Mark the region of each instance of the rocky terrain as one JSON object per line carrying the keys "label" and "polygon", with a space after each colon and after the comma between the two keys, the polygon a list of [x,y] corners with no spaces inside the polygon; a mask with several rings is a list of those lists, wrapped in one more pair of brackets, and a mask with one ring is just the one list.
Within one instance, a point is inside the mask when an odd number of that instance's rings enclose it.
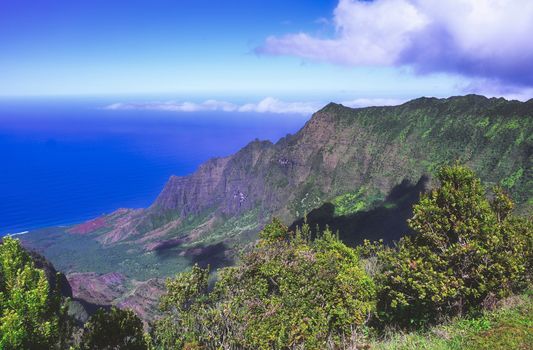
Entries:
{"label": "rocky terrain", "polygon": [[533,126],[533,100],[522,102],[469,95],[444,99],[420,98],[399,106],[352,109],[336,104],[329,104],[315,114],[300,131],[274,143],[255,140],[234,155],[209,160],[187,177],[171,177],[154,203],[147,209],[124,209],[71,228],[33,232],[24,238],[25,242],[39,250],[67,273],[75,295],[92,301],[127,306],[148,317],[144,310],[153,310],[153,299],[161,285],[157,278],[173,275],[193,263],[208,264],[215,268],[232,263],[239,250],[254,238],[262,226],[275,215],[290,224],[308,214],[312,223],[326,224],[339,230],[344,240],[355,244],[364,238],[395,240],[406,228],[387,221],[387,217],[409,217],[411,205],[421,191],[431,186],[431,174],[441,165],[456,161],[467,163],[487,184],[500,184],[510,192],[521,211],[529,211],[533,203],[532,166]]}

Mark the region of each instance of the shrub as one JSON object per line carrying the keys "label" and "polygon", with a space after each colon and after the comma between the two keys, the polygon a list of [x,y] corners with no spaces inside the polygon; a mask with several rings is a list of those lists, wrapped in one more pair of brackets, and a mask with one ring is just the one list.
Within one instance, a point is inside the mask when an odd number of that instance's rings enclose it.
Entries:
{"label": "shrub", "polygon": [[194,265],[190,271],[184,272],[177,275],[175,279],[167,279],[166,286],[167,290],[167,294],[162,296],[160,302],[161,311],[165,314],[163,318],[157,321],[154,334],[157,346],[162,349],[194,349],[198,347],[197,338],[203,338],[207,335],[208,327],[212,326],[209,321],[214,313],[209,302],[208,285],[209,269],[202,269],[198,265]]}
{"label": "shrub", "polygon": [[64,326],[65,316],[65,309],[60,306],[60,296],[57,290],[51,290],[43,270],[36,269],[30,255],[24,250],[19,241],[11,238],[4,238],[0,246],[0,349],[30,349],[34,350],[59,348],[63,345],[63,341],[71,335],[62,333],[67,331]]}
{"label": "shrub", "polygon": [[479,180],[472,171],[464,166],[443,167],[437,175],[441,185],[429,193],[421,196],[420,202],[414,206],[414,214],[408,223],[416,234],[401,239],[396,249],[383,249],[378,252],[382,265],[382,271],[377,277],[379,287],[378,296],[378,313],[383,321],[392,322],[404,327],[412,327],[437,321],[446,316],[459,314],[477,308],[488,296],[503,297],[522,288],[526,283],[531,256],[531,237],[533,230],[530,220],[516,217],[511,214],[513,204],[501,189],[496,188],[491,202],[485,196],[485,191]]}
{"label": "shrub", "polygon": [[143,326],[141,321],[132,310],[123,310],[113,307],[108,312],[100,308],[88,321],[84,326],[83,334],[81,339],[80,348],[90,350],[144,350],[148,348],[143,332]]}
{"label": "shrub", "polygon": [[205,346],[210,348],[233,347],[255,349],[283,349],[297,347],[309,349],[323,349],[327,343],[338,343],[357,328],[363,325],[374,308],[374,284],[361,266],[358,256],[354,250],[346,246],[328,231],[313,241],[308,238],[309,232],[308,228],[293,233],[275,220],[265,228],[257,245],[243,256],[238,266],[222,269],[212,292],[207,292],[207,271],[196,266],[189,272],[180,275],[167,283],[169,290],[162,303],[166,315],[156,326],[156,338],[159,346],[166,348]]}

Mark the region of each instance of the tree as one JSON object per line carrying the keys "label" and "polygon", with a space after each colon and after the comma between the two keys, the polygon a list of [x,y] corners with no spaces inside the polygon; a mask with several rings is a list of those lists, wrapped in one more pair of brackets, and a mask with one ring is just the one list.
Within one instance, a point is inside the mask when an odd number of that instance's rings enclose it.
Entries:
{"label": "tree", "polygon": [[500,188],[495,188],[492,202],[486,198],[484,188],[473,172],[464,166],[456,165],[441,168],[437,176],[441,186],[422,196],[419,203],[414,206],[414,214],[408,223],[416,234],[401,239],[396,249],[383,249],[378,254],[382,264],[382,273],[377,276],[379,288],[378,297],[378,309],[380,316],[387,322],[392,321],[404,327],[415,326],[437,321],[445,316],[460,314],[478,307],[488,296],[503,297],[525,285],[527,277],[528,259],[531,255],[531,236],[533,231],[530,220],[517,218],[511,214],[513,203]]}
{"label": "tree", "polygon": [[81,341],[80,348],[90,350],[144,350],[148,348],[143,331],[143,325],[141,320],[130,310],[123,310],[113,307],[108,312],[100,308],[88,321],[85,325]]}
{"label": "tree", "polygon": [[190,271],[179,275],[167,283],[168,293],[163,299],[164,318],[156,325],[156,338],[158,345],[165,349],[206,348],[283,349],[297,347],[309,349],[322,349],[329,343],[339,343],[364,323],[374,309],[374,284],[362,268],[356,251],[346,246],[328,230],[311,242],[308,226],[304,227],[302,231],[290,232],[278,220],[274,220],[260,235],[261,239],[251,250],[245,253],[237,266],[219,270],[218,279],[211,292],[207,290],[208,270],[195,267]]}
{"label": "tree", "polygon": [[160,302],[160,309],[164,313],[164,317],[157,322],[155,330],[157,345],[163,349],[173,349],[194,348],[197,343],[197,339],[201,337],[203,338],[202,334],[207,335],[204,328],[207,324],[213,311],[210,307],[208,289],[209,268],[200,268],[196,263],[191,270],[179,274],[173,279],[167,279],[166,286],[167,290],[167,294],[163,295]]}
{"label": "tree", "polygon": [[8,237],[3,239],[0,249],[0,349],[30,349],[34,350],[62,347],[61,340],[70,335],[60,334],[66,330],[62,323],[65,310],[60,306],[60,296],[57,290],[51,290],[44,272],[39,269],[35,268],[30,256],[22,247],[19,241]]}

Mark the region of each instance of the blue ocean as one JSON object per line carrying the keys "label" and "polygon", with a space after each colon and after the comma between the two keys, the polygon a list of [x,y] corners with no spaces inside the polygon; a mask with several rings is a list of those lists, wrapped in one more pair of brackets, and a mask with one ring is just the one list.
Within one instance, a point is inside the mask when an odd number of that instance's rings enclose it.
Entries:
{"label": "blue ocean", "polygon": [[208,158],[229,155],[256,138],[275,141],[289,133],[295,133],[304,123],[309,116],[229,112],[175,112],[124,110],[106,110],[101,107],[109,102],[96,99],[10,99],[0,100],[0,235],[25,231],[45,227],[78,223],[123,207],[138,208],[150,205],[171,175],[188,175]]}

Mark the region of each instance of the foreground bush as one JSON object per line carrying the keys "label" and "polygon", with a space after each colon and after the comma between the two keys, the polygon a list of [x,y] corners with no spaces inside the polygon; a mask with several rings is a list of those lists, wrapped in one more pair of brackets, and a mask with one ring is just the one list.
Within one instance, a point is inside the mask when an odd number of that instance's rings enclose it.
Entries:
{"label": "foreground bush", "polygon": [[148,349],[143,332],[143,324],[133,311],[129,310],[123,310],[113,307],[108,311],[100,309],[92,316],[84,326],[80,347],[83,350],[144,350]]}
{"label": "foreground bush", "polygon": [[461,166],[442,168],[437,176],[441,186],[422,196],[420,202],[414,208],[414,214],[409,224],[416,234],[401,239],[396,249],[384,249],[378,253],[383,270],[377,277],[379,286],[378,299],[379,316],[384,323],[392,323],[405,327],[415,327],[441,320],[445,317],[463,313],[522,289],[530,278],[530,272],[533,228],[530,220],[514,217],[511,213],[514,204],[500,189],[495,189],[492,202],[485,197],[485,191],[479,180],[471,170]]}
{"label": "foreground bush", "polygon": [[35,268],[30,256],[23,248],[18,240],[5,237],[0,245],[0,349],[9,350],[9,349],[18,350],[29,349],[33,350],[63,348],[65,339],[71,336],[65,332],[65,311],[61,306],[59,291],[51,290],[43,270]]}
{"label": "foreground bush", "polygon": [[161,302],[166,316],[156,325],[156,339],[159,346],[164,349],[233,347],[255,349],[282,349],[298,347],[309,349],[323,349],[328,344],[339,343],[366,322],[374,307],[374,284],[361,266],[359,259],[354,250],[347,247],[328,231],[313,241],[308,240],[308,229],[292,233],[275,219],[261,234],[260,242],[244,256],[238,266],[224,269],[219,272],[219,279],[211,292],[207,291],[208,271],[195,266],[190,272],[178,275],[176,279],[167,281],[168,293]]}

